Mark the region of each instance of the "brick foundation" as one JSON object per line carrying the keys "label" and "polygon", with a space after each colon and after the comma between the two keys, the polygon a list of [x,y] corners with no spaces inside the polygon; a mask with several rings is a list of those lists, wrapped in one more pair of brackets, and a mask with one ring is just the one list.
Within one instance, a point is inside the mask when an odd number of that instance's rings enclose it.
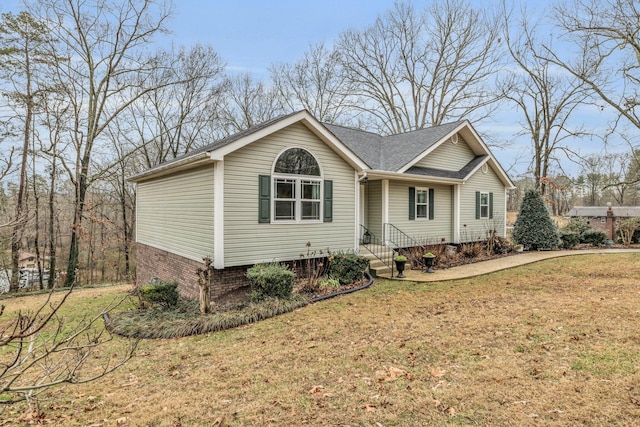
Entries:
{"label": "brick foundation", "polygon": [[[140,285],[148,283],[153,277],[163,281],[179,281],[178,290],[181,296],[190,299],[199,299],[199,293],[198,278],[196,272],[198,268],[202,268],[204,264],[157,248],[137,243],[136,248],[137,269],[136,284]],[[240,266],[238,267],[230,267],[220,270],[214,270],[211,280],[210,297],[212,301],[224,294],[237,289],[249,286],[249,282],[245,275],[248,266]]]}

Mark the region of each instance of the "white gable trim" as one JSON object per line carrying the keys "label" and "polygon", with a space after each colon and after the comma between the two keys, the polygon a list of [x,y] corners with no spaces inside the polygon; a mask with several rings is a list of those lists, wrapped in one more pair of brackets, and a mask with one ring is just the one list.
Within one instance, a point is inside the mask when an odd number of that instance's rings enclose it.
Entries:
{"label": "white gable trim", "polygon": [[367,169],[366,164],[361,160],[343,143],[330,132],[316,119],[307,110],[303,110],[276,122],[271,125],[243,137],[229,144],[209,152],[210,159],[217,160],[245,146],[272,134],[287,127],[299,122],[304,125],[345,160],[356,170],[363,170]]}
{"label": "white gable trim", "polygon": [[465,120],[456,128],[444,136],[441,140],[430,147],[401,168],[398,172],[403,173],[423,159],[444,143],[448,142],[453,135],[461,132],[466,142],[476,155],[487,155],[490,157],[481,163],[474,171],[466,176],[465,180],[478,170],[477,169],[488,161],[490,165],[499,178],[507,188],[514,188],[516,187],[500,164],[495,158],[487,146],[468,120]]}
{"label": "white gable trim", "polygon": [[463,179],[466,181],[471,178],[474,174],[482,168],[482,166],[488,163],[490,159],[491,158],[487,157],[485,159],[480,162],[479,163],[476,167],[469,172]]}
{"label": "white gable trim", "polygon": [[423,159],[435,150],[441,145],[449,140],[452,136],[456,134],[463,128],[470,123],[466,121],[462,123],[452,131],[445,135],[441,140],[434,144],[417,156],[411,161],[403,166],[398,172],[403,173]]}

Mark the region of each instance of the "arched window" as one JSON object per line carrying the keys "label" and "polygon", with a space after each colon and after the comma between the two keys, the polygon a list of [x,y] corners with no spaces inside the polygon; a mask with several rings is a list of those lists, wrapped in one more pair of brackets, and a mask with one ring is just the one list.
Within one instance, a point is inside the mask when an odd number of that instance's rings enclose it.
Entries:
{"label": "arched window", "polygon": [[314,156],[309,152],[301,148],[291,148],[283,152],[276,161],[274,168],[274,173],[293,174],[298,175],[317,176],[321,175],[319,165]]}
{"label": "arched window", "polygon": [[274,164],[272,180],[273,221],[318,221],[322,220],[323,204],[323,194],[324,190],[321,169],[317,159],[308,151],[301,148],[290,148],[281,153]]}

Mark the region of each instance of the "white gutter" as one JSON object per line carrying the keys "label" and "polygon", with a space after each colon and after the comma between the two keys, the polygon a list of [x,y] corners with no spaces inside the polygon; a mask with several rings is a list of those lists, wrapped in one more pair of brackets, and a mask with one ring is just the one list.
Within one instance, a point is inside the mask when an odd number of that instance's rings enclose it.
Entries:
{"label": "white gutter", "polygon": [[210,160],[210,154],[207,152],[203,152],[180,160],[165,164],[127,178],[127,181],[135,183],[147,178],[164,175],[176,169],[182,168],[186,166],[192,166],[193,164],[204,163]]}
{"label": "white gutter", "polygon": [[437,177],[416,175],[396,172],[376,171],[370,171],[372,170],[366,172],[368,178],[390,179],[417,182],[441,183],[444,184],[457,184],[464,183],[466,179]]}

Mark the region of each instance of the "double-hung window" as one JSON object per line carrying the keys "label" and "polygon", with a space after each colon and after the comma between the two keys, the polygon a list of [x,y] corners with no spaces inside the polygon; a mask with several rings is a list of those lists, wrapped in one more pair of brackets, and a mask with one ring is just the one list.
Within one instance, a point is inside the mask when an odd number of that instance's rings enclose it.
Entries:
{"label": "double-hung window", "polygon": [[428,219],[428,213],[429,211],[428,206],[429,202],[428,193],[428,189],[422,188],[416,188],[415,193],[415,211],[416,209],[415,215],[416,219]]}
{"label": "double-hung window", "polygon": [[484,192],[476,191],[476,219],[493,219],[493,192]]}
{"label": "double-hung window", "polygon": [[480,192],[480,218],[483,219],[488,219],[490,215],[489,214],[489,208],[490,204],[489,197],[489,193],[484,192]]}
{"label": "double-hung window", "polygon": [[297,183],[295,179],[279,178],[274,178],[274,220],[296,220],[296,191]]}

